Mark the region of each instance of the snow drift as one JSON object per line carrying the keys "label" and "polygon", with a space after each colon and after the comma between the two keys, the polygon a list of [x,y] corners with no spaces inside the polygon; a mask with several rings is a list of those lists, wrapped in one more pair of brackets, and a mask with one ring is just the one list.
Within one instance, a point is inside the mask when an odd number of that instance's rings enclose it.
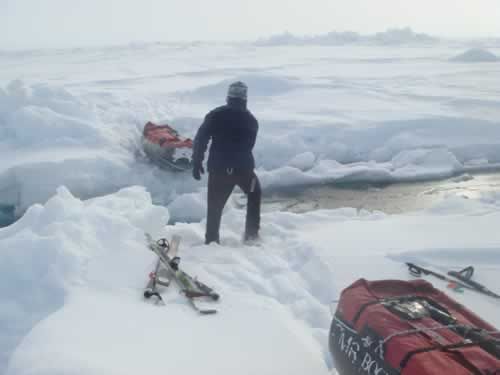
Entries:
{"label": "snow drift", "polygon": [[[32,204],[46,202],[62,184],[77,197],[84,199],[111,193],[132,185],[145,185],[155,203],[167,205],[177,202],[170,212],[172,220],[191,218],[179,205],[184,194],[198,194],[206,182],[195,182],[188,173],[175,176],[157,169],[143,156],[140,145],[140,132],[147,121],[167,122],[188,137],[193,137],[205,114],[213,107],[224,103],[227,85],[239,78],[249,84],[250,108],[261,122],[255,155],[264,190],[295,185],[341,181],[390,182],[436,178],[498,167],[500,162],[499,102],[495,64],[481,65],[481,71],[471,64],[448,64],[442,57],[461,51],[462,46],[443,44],[410,44],[404,49],[392,41],[419,40],[418,34],[404,28],[370,37],[380,41],[372,44],[355,43],[329,48],[315,45],[285,46],[269,48],[244,44],[206,44],[127,46],[108,48],[7,53],[0,55],[0,205],[4,207],[3,220],[20,215]],[[353,35],[345,34],[341,38],[354,39]],[[30,64],[29,72],[22,68]],[[20,76],[23,81],[11,79]]]}
{"label": "snow drift", "polygon": [[[161,226],[161,219],[168,219],[168,214],[165,209],[151,206],[150,197],[140,188],[132,188],[121,192],[112,197],[100,198],[85,202],[75,199],[66,188],[60,188],[57,195],[51,198],[45,206],[33,205],[18,222],[0,231],[1,254],[0,271],[3,281],[0,286],[0,299],[5,302],[0,313],[0,328],[3,333],[0,343],[0,369],[4,367],[9,356],[20,341],[39,321],[61,308],[67,300],[69,290],[78,285],[95,283],[104,289],[134,284],[138,281],[122,267],[107,267],[113,264],[118,256],[128,260],[134,253],[139,254],[137,265],[146,267],[151,258],[146,254],[142,256],[144,230],[159,230]],[[117,242],[130,246],[114,247]],[[108,274],[103,280],[99,272]]]}
{"label": "snow drift", "polygon": [[[206,268],[201,276],[215,283],[223,296],[223,306],[220,314],[205,319],[198,317],[173,289],[166,293],[167,307],[151,305],[142,300],[142,289],[154,262],[154,254],[147,250],[144,237],[145,230],[157,236],[165,234],[163,223],[168,222],[168,210],[152,205],[149,194],[139,187],[132,187],[109,196],[81,202],[64,187],[43,206],[35,205],[15,224],[0,231],[1,272],[0,299],[6,302],[0,313],[0,328],[3,333],[0,343],[0,372],[11,356],[8,374],[100,374],[107,372],[130,374],[145,371],[157,372],[159,368],[167,372],[220,374],[225,373],[301,374],[310,372],[326,374],[321,348],[303,323],[295,320],[292,314],[272,297],[279,294],[268,285],[270,296],[258,298],[252,291],[252,265],[234,268],[240,256],[254,258],[255,266],[283,267],[257,253],[245,255],[250,249],[234,249],[235,259],[223,250],[212,249],[212,262],[203,262],[198,252],[195,263],[190,257],[189,245],[183,245],[181,254],[187,258],[185,268],[194,269]],[[305,305],[307,311],[323,312],[324,307]],[[233,263],[234,275],[223,268]],[[58,360],[46,360],[56,353]],[[287,293],[282,289],[280,295],[287,299]],[[217,267],[217,258],[225,261]],[[297,290],[301,296],[305,291]]]}
{"label": "snow drift", "polygon": [[[405,280],[409,278],[404,262],[409,261],[446,271],[474,264],[479,282],[494,288],[499,269],[493,260],[499,259],[500,221],[498,196],[489,196],[477,201],[455,197],[426,212],[394,216],[354,209],[323,210],[299,215],[283,212],[263,214],[262,247],[244,247],[240,241],[245,211],[228,207],[222,222],[222,245],[203,245],[203,222],[163,227],[169,213],[165,208],[152,205],[150,195],[138,186],[104,197],[81,202],[63,187],[44,205],[33,205],[19,222],[0,230],[0,299],[6,302],[0,312],[0,329],[5,333],[0,341],[0,370],[8,367],[7,374],[98,374],[104,372],[131,374],[140,370],[216,374],[280,374],[327,373],[327,368],[335,368],[328,353],[329,305],[342,289],[360,277],[373,280],[388,278]],[[198,317],[174,290],[162,290],[167,307],[152,305],[142,300],[142,290],[155,261],[153,254],[146,249],[143,234],[146,229],[156,237],[178,234],[183,237],[180,253],[184,269],[214,287],[221,295],[218,316]],[[499,325],[498,302],[467,291],[454,297],[494,325]],[[444,282],[428,279],[440,288],[446,290]]]}
{"label": "snow drift", "polygon": [[105,120],[96,105],[81,98],[60,87],[46,84],[28,84],[17,80],[0,89],[0,157],[2,161],[0,168],[0,204],[9,211],[13,208],[17,217],[33,204],[43,203],[54,194],[58,186],[63,185],[68,187],[76,197],[87,198],[108,194],[133,184],[143,184],[149,186],[149,191],[155,193],[155,199],[164,203],[171,201],[179,186],[186,192],[194,190],[195,183],[185,184],[186,179],[182,177],[169,184],[169,188],[165,189],[166,182],[171,178],[169,174],[159,173],[146,162],[145,157],[141,159],[139,142],[140,134],[134,122],[126,126]]}
{"label": "snow drift", "polygon": [[491,62],[496,62],[500,61],[500,58],[491,52],[487,50],[478,48],[474,48],[468,50],[461,54],[450,59],[451,61],[458,62],[470,63]]}
{"label": "snow drift", "polygon": [[12,205],[22,211],[35,202],[43,202],[54,193],[58,185],[64,184],[73,189],[80,196],[94,196],[103,192],[111,192],[123,184],[119,176],[125,174],[128,169],[126,162],[131,157],[122,151],[112,132],[105,128],[95,114],[91,105],[82,101],[64,89],[43,84],[27,85],[20,81],[13,81],[4,89],[0,87],[0,156],[3,160],[0,170],[0,190],[4,193],[0,197],[0,203]]}

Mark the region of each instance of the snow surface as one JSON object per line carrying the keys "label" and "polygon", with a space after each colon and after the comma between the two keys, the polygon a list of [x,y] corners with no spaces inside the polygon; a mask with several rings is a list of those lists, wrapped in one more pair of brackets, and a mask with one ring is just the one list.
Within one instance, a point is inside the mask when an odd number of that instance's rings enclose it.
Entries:
{"label": "snow surface", "polygon": [[[452,197],[430,210],[413,214],[389,216],[382,213],[345,209],[317,211],[299,215],[285,212],[263,214],[262,243],[259,247],[242,246],[240,238],[245,214],[243,210],[230,207],[222,219],[222,245],[203,245],[204,222],[163,227],[169,215],[167,209],[152,204],[149,194],[141,187],[131,187],[109,196],[82,201],[63,188],[44,205],[33,205],[19,222],[0,230],[0,298],[4,303],[0,312],[0,328],[3,333],[0,343],[0,367],[9,375],[34,374],[130,374],[144,371],[219,374],[274,374],[335,373],[327,348],[328,331],[331,320],[330,304],[338,298],[340,291],[358,278],[377,279],[389,278],[412,279],[402,262],[410,260],[442,271],[475,265],[477,280],[494,288],[500,265],[500,196],[493,195],[476,200]],[[142,291],[155,259],[145,246],[144,231],[151,231],[155,237],[179,234],[183,239],[180,250],[184,268],[212,286],[221,294],[217,316],[198,317],[172,287],[164,293],[166,307],[142,301]],[[456,294],[448,292],[494,325],[500,326],[499,301],[474,293]],[[445,284],[429,279],[445,291]]]}
{"label": "snow surface", "polygon": [[[261,124],[255,152],[258,169],[265,191],[285,186],[340,181],[372,181],[385,182],[430,179],[497,167],[500,163],[500,93],[497,83],[500,78],[500,66],[496,64],[454,64],[447,60],[463,51],[463,45],[441,42],[432,44],[315,46],[257,46],[253,44],[144,44],[109,48],[2,52],[0,58],[0,205],[14,207],[19,215],[33,203],[45,203],[60,185],[67,186],[76,197],[87,198],[108,194],[131,185],[145,185],[156,203],[170,204],[184,194],[199,193],[207,181],[195,182],[188,174],[170,174],[151,167],[140,148],[140,131],[147,121],[168,122],[185,135],[193,137],[206,112],[223,103],[228,83],[240,78],[249,84],[250,106]],[[392,30],[383,37],[403,41],[415,34],[410,30]],[[176,221],[179,210],[173,206],[172,217]]]}

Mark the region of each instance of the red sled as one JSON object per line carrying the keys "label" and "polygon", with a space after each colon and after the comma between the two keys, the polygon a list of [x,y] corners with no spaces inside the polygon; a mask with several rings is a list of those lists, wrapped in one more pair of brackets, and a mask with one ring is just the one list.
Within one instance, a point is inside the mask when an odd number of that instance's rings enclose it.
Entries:
{"label": "red sled", "polygon": [[142,141],[144,151],[150,160],[161,168],[169,170],[182,171],[192,168],[192,155],[193,143],[191,139],[180,136],[178,132],[169,125],[157,125],[149,121],[144,127]]}
{"label": "red sled", "polygon": [[364,374],[369,375],[500,375],[500,332],[469,310],[423,280],[407,281],[390,280],[376,281],[368,281],[360,279],[343,291],[330,329],[329,348],[334,360],[336,368],[340,375]]}

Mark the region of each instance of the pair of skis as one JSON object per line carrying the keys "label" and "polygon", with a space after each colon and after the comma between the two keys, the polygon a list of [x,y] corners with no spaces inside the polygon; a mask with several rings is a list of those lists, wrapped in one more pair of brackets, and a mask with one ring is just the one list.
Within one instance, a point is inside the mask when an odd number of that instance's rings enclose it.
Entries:
{"label": "pair of skis", "polygon": [[[154,270],[149,275],[149,280],[144,292],[144,297],[148,299],[155,297],[159,303],[165,304],[162,297],[158,290],[158,286],[168,287],[172,280],[172,276],[162,264],[160,257],[158,257]],[[165,254],[172,258],[176,258],[180,242],[180,238],[173,238],[170,243],[166,239],[162,239],[154,243],[150,235],[146,233],[146,240],[150,249],[152,245],[159,246]]]}
{"label": "pair of skis", "polygon": [[180,290],[194,310],[203,315],[214,314],[218,311],[214,309],[203,309],[197,304],[197,300],[201,298],[208,299],[212,301],[219,301],[219,295],[214,290],[190,275],[183,271],[179,268],[180,260],[177,254],[181,239],[179,235],[174,235],[169,243],[165,238],[163,238],[155,242],[150,235],[146,234],[147,243],[149,248],[159,257],[154,271],[150,273],[150,278],[144,292],[144,297],[148,299],[153,297],[157,298],[159,302],[164,303],[160,293],[158,291],[158,285],[168,287],[173,280],[176,283]]}
{"label": "pair of skis", "polygon": [[496,299],[500,299],[500,295],[493,292],[483,285],[471,279],[475,269],[471,266],[467,267],[460,271],[450,271],[445,275],[435,272],[412,263],[406,263],[411,274],[417,277],[420,277],[426,275],[430,275],[448,283],[448,287],[458,292],[463,292],[463,290],[472,290],[478,292]]}

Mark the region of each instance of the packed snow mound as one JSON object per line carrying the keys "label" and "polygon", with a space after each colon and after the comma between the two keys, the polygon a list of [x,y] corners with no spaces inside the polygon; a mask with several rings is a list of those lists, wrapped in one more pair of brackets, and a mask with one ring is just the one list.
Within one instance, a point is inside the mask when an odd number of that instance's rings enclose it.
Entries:
{"label": "packed snow mound", "polygon": [[69,292],[75,286],[92,284],[100,288],[118,288],[143,282],[132,275],[123,267],[107,267],[115,262],[114,258],[133,259],[138,267],[147,267],[152,258],[143,252],[145,230],[159,232],[168,218],[166,209],[152,205],[150,196],[143,188],[135,187],[125,189],[113,195],[83,202],[75,197],[66,188],[62,187],[45,205],[33,205],[19,221],[10,226],[0,230],[0,272],[2,280],[0,284],[0,296],[4,307],[0,311],[0,330],[3,334],[0,339],[0,373],[9,356],[20,341],[38,322],[62,307],[67,300]]}
{"label": "packed snow mound", "polygon": [[[76,198],[62,186],[45,205],[35,205],[15,224],[0,230],[0,299],[7,304],[0,312],[0,328],[3,333],[0,343],[0,373],[8,366],[7,374],[100,374],[104,373],[133,374],[145,372],[228,374],[327,374],[325,342],[329,317],[327,305],[332,296],[331,290],[318,290],[318,284],[325,281],[332,286],[328,268],[304,246],[290,246],[283,250],[276,248],[274,253],[243,247],[233,231],[241,229],[244,216],[242,211],[231,210],[223,220],[224,226],[231,223],[225,234],[225,241],[233,242],[234,247],[204,246],[199,224],[172,226],[166,233],[164,223],[168,221],[169,213],[165,208],[153,205],[149,194],[141,187],[131,187],[111,195],[84,201]],[[170,235],[173,231],[183,236],[181,252],[183,268],[214,287],[223,296],[217,316],[199,317],[172,285],[164,295],[167,307],[150,304],[141,298],[147,276],[155,265],[155,255],[146,248],[144,232],[149,232],[156,238]],[[275,221],[275,230],[282,233],[291,225],[290,218],[283,216]],[[166,359],[165,353],[169,353],[175,360]]]}
{"label": "packed snow mound", "polygon": [[450,137],[447,141],[455,146],[450,149],[434,142],[438,139],[431,136],[439,127],[431,129],[430,123],[419,129],[415,128],[412,132],[403,131],[386,139],[378,139],[374,137],[357,137],[358,145],[363,142],[381,142],[380,148],[373,144],[373,150],[369,155],[372,160],[368,161],[351,161],[347,163],[341,163],[336,160],[330,159],[317,149],[318,157],[309,151],[296,155],[282,167],[271,170],[258,169],[258,173],[262,186],[269,190],[280,190],[291,186],[310,185],[339,182],[343,183],[362,182],[382,183],[404,181],[418,181],[451,177],[467,172],[487,170],[489,163],[471,164],[465,163],[471,158],[481,155],[488,155],[489,160],[497,160],[495,156],[500,149],[498,145],[471,147],[461,143],[472,141],[466,135],[470,128],[463,134],[456,133],[456,138]]}
{"label": "packed snow mound", "polygon": [[13,206],[21,212],[34,203],[43,203],[53,194],[58,186],[66,185],[80,196],[86,197],[95,196],[104,192],[116,191],[118,187],[124,186],[123,180],[128,169],[127,163],[131,158],[117,141],[115,135],[100,121],[92,105],[78,98],[62,88],[45,84],[26,85],[20,80],[10,82],[5,88],[0,88],[0,157],[3,161],[0,167],[0,203]]}
{"label": "packed snow mound", "polygon": [[206,196],[206,189],[203,189],[203,193],[188,193],[182,194],[176,197],[168,206],[169,211],[173,217],[175,217],[176,221],[185,222],[190,222],[201,221],[205,215],[207,207]]}
{"label": "packed snow mound", "polygon": [[[139,140],[140,135],[134,122],[123,123],[125,114],[129,114],[130,108],[116,108],[109,103],[101,104],[70,92],[63,87],[46,84],[27,84],[20,80],[15,80],[0,88],[0,178],[0,206],[5,207],[9,210],[13,207],[16,215],[21,214],[32,204],[46,202],[55,192],[58,186],[65,185],[76,197],[87,198],[108,194],[130,185],[146,184],[157,200],[165,204],[178,189],[177,183],[183,187],[183,192],[195,189],[195,183],[187,184],[186,179],[176,178],[172,182],[168,173],[159,173],[137,156],[138,150],[134,143]],[[169,188],[165,189],[167,180]]]}
{"label": "packed snow mound", "polygon": [[36,84],[28,87],[19,79],[8,84],[5,89],[0,87],[0,142],[4,144],[10,143],[23,148],[36,149],[41,147],[66,146],[89,146],[96,147],[106,143],[106,136],[102,129],[102,126],[93,112],[91,107],[79,100],[64,89],[52,87],[44,84]]}
{"label": "packed snow mound", "polygon": [[[256,164],[269,171],[291,165],[290,161],[300,155],[314,153],[317,162],[336,161],[343,164],[345,168],[350,169],[364,163],[367,167],[374,164],[370,161],[377,161],[376,168],[384,168],[388,167],[392,170],[403,166],[400,162],[397,166],[388,165],[400,152],[424,149],[447,149],[461,164],[469,164],[469,161],[483,159],[491,163],[500,163],[500,128],[496,122],[486,121],[471,118],[445,117],[427,117],[411,120],[390,121],[373,124],[368,127],[347,127],[342,124],[324,124],[309,128],[305,128],[299,123],[274,122],[269,126],[260,126],[260,135],[255,148]],[[475,165],[479,169],[485,165]],[[272,153],[264,152],[273,149]]]}
{"label": "packed snow mound", "polygon": [[500,58],[491,52],[485,49],[475,48],[469,50],[455,57],[451,58],[451,61],[458,62],[474,63],[475,62],[496,62],[500,61]]}
{"label": "packed snow mound", "polygon": [[438,39],[429,35],[415,32],[410,28],[396,28],[370,35],[364,35],[354,32],[339,32],[333,31],[323,35],[305,36],[297,36],[287,32],[266,38],[259,39],[255,44],[265,46],[294,45],[343,45],[356,43],[361,44],[388,45],[411,44],[425,44],[438,42]]}
{"label": "packed snow mound", "polygon": [[[240,241],[245,218],[244,210],[228,209],[222,220],[222,245],[203,246],[203,224],[186,224],[164,227],[169,211],[153,205],[144,188],[133,187],[105,197],[82,202],[63,187],[45,206],[34,205],[18,223],[0,230],[0,297],[7,307],[0,310],[0,329],[5,333],[0,340],[0,372],[8,366],[6,374],[72,374],[87,375],[107,373],[130,374],[144,370],[151,372],[224,374],[327,374],[327,365],[334,371],[328,352],[329,305],[344,288],[360,277],[373,280],[388,278],[410,279],[403,262],[407,261],[438,266],[443,270],[458,269],[474,263],[480,283],[493,286],[499,269],[490,261],[499,257],[499,249],[490,245],[499,242],[499,196],[491,196],[486,200],[450,199],[435,209],[415,214],[394,216],[350,208],[317,211],[300,215],[283,212],[263,214],[261,247],[246,247]],[[145,303],[141,296],[145,281],[155,262],[153,253],[147,251],[143,237],[143,230],[150,230],[155,238],[180,234],[183,239],[180,251],[183,268],[215,288],[223,296],[218,306],[219,314],[200,318],[188,306],[183,296],[170,289],[163,292],[167,307]],[[466,292],[455,297],[496,326],[500,323],[497,303],[478,294]],[[445,291],[447,286],[437,280],[429,280]],[[413,155],[410,160],[426,160],[423,156]],[[176,361],[165,359],[165,352]],[[446,158],[437,154],[434,159]]]}
{"label": "packed snow mound", "polygon": [[[21,213],[31,205],[37,203],[45,203],[48,198],[53,195],[59,185],[64,184],[74,191],[75,196],[88,198],[116,191],[125,186],[130,185],[131,179],[127,174],[131,172],[129,165],[117,155],[109,152],[102,152],[91,149],[80,154],[70,150],[66,153],[50,152],[39,155],[32,153],[26,156],[23,164],[14,166],[5,171],[0,171],[0,202],[14,206],[17,212]],[[18,154],[22,160],[23,154]],[[38,155],[39,160],[35,160]]]}
{"label": "packed snow mound", "polygon": [[312,168],[314,165],[316,158],[313,152],[306,152],[295,156],[288,163],[289,166],[299,169],[302,171],[305,171]]}
{"label": "packed snow mound", "polygon": [[404,151],[397,155],[392,160],[392,166],[396,178],[401,179],[411,179],[416,176],[420,176],[424,179],[438,178],[444,175],[450,176],[463,170],[463,166],[452,153],[445,149],[435,149],[431,150],[425,149],[415,149],[417,150]]}
{"label": "packed snow mound", "polygon": [[[305,329],[301,330],[289,325],[286,311],[276,303],[269,302],[270,306],[260,305],[227,296],[226,303],[235,305],[228,306],[221,317],[201,317],[172,304],[166,307],[148,305],[137,298],[118,298],[107,293],[76,291],[73,299],[63,308],[38,325],[17,350],[12,359],[7,375],[29,375],[35,370],[37,375],[79,375],[163,373],[168,374],[205,374],[209,375],[232,374],[252,375],[257,374],[275,375],[329,374],[317,352],[310,334]],[[58,360],[49,361],[55,351]],[[89,306],[97,308],[89,311]]]}

